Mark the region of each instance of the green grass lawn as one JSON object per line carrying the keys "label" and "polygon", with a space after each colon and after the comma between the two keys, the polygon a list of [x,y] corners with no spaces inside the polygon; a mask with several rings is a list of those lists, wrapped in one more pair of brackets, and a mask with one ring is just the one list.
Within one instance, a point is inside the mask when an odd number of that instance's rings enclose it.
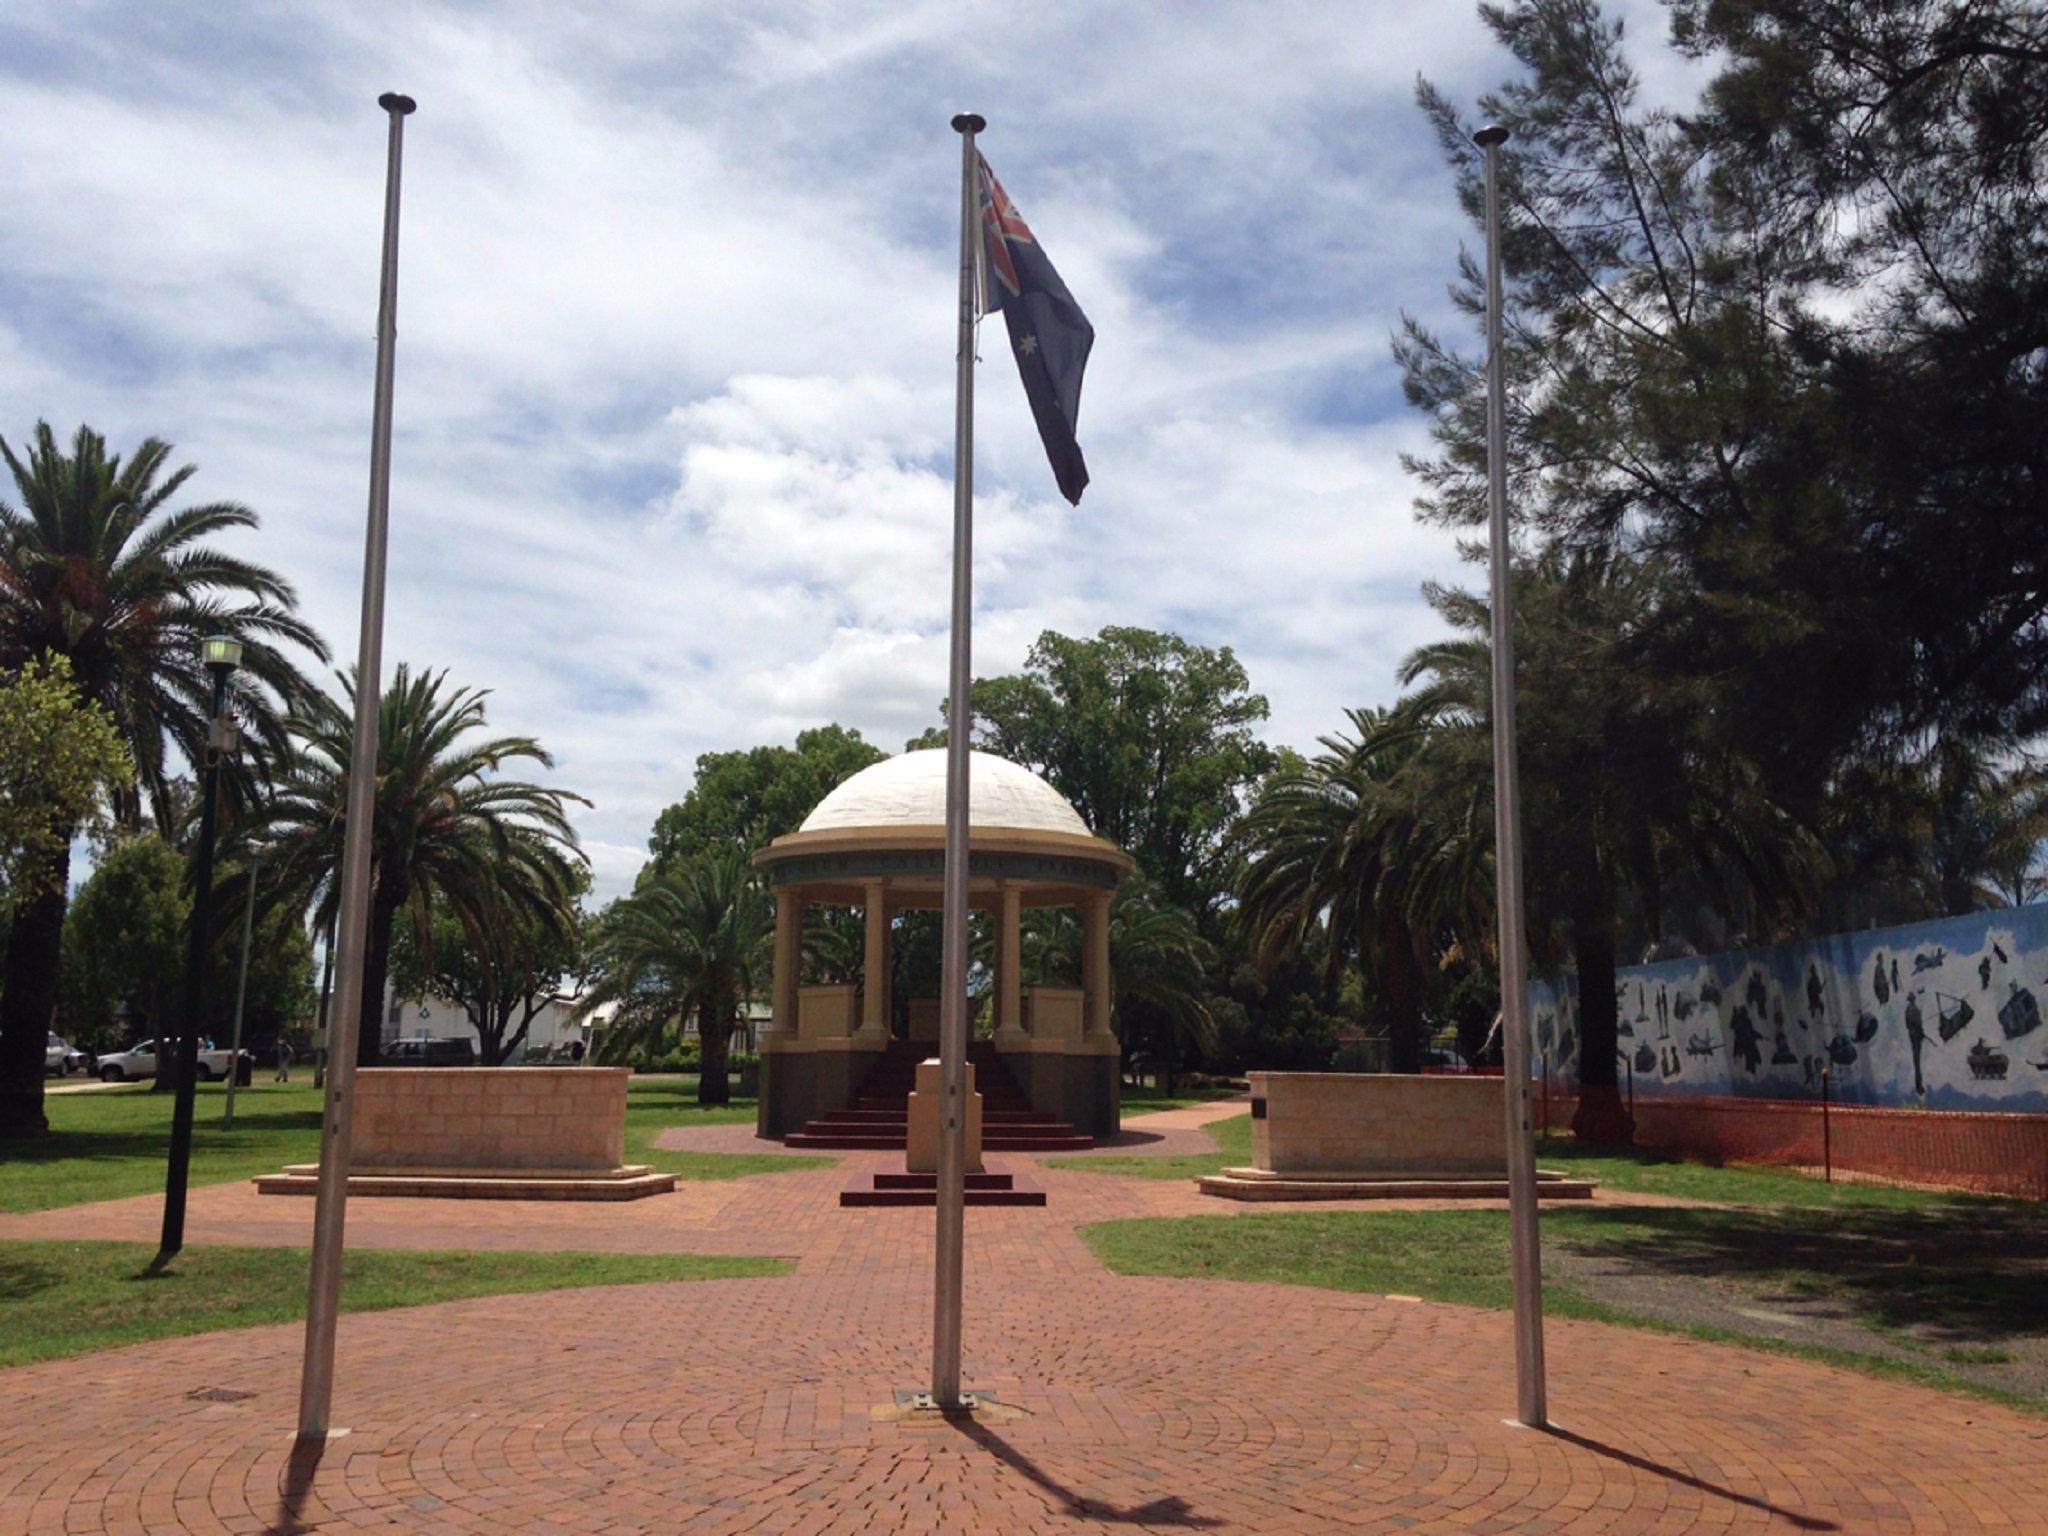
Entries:
{"label": "green grass lawn", "polygon": [[[56,1358],[153,1339],[290,1321],[304,1316],[308,1251],[266,1247],[200,1247],[187,1249],[165,1275],[145,1278],[140,1273],[155,1251],[145,1243],[0,1241],[0,1367]],[[343,1256],[343,1310],[368,1311],[470,1297],[589,1286],[776,1275],[791,1268],[785,1259],[734,1256],[374,1250],[352,1249]],[[570,1304],[586,1309],[593,1303],[580,1297]]]}
{"label": "green grass lawn", "polygon": [[1962,1192],[1918,1190],[1871,1183],[1825,1180],[1796,1170],[1758,1166],[1718,1166],[1686,1161],[1671,1155],[1649,1151],[1615,1154],[1586,1149],[1568,1137],[1539,1138],[1536,1153],[1539,1166],[1568,1171],[1578,1176],[1589,1177],[1610,1188],[1647,1192],[1713,1203],[1785,1206],[1913,1209],[1962,1202],[1984,1202],[1996,1199]]}
{"label": "green grass lawn", "polygon": [[[2020,1202],[1930,1196],[1908,1205],[1880,1186],[1836,1186],[1823,1209],[1802,1190],[1784,1203],[1768,1204],[1750,1170],[1699,1169],[1667,1172],[1727,1207],[1547,1207],[1542,1212],[1547,1312],[1740,1343],[1980,1394],[2048,1413],[2048,1315],[2039,1302],[2048,1272],[2048,1212]],[[1120,1273],[1269,1281],[1496,1307],[1512,1303],[1505,1211],[1321,1210],[1132,1220],[1093,1225],[1081,1234],[1107,1266]]]}
{"label": "green grass lawn", "polygon": [[1120,1090],[1120,1102],[1126,1113],[1148,1113],[1209,1103],[1238,1096],[1244,1090],[1224,1087],[1179,1087],[1167,1094],[1155,1085],[1145,1084],[1134,1086],[1125,1083]]}
{"label": "green grass lawn", "polygon": [[696,1104],[697,1079],[684,1077],[637,1078],[630,1083],[625,1132],[626,1158],[693,1181],[726,1179],[829,1165],[837,1161],[836,1157],[779,1153],[728,1153],[657,1149],[653,1139],[663,1130],[692,1125],[755,1123],[757,1100],[736,1098],[724,1106],[706,1107]]}
{"label": "green grass lawn", "polygon": [[[173,1096],[138,1086],[45,1096],[51,1134],[35,1141],[0,1143],[0,1211],[33,1211],[145,1193],[161,1189]],[[235,1129],[221,1128],[225,1084],[200,1084],[198,1090],[189,1181],[195,1186],[237,1181],[317,1158],[323,1099],[308,1078],[286,1085],[260,1081],[237,1091]],[[691,1180],[723,1179],[817,1165],[832,1160],[778,1155],[656,1151],[651,1144],[658,1131],[679,1125],[752,1122],[756,1110],[750,1098],[709,1110],[695,1104],[695,1078],[655,1078],[630,1083],[626,1130],[627,1158]]]}
{"label": "green grass lawn", "polygon": [[1045,1164],[1082,1171],[1155,1179],[1191,1179],[1220,1172],[1227,1166],[1247,1166],[1251,1161],[1251,1123],[1248,1109],[1244,1114],[1227,1117],[1201,1128],[1216,1143],[1217,1151],[1207,1154],[1167,1155],[1138,1155],[1119,1153],[1091,1153],[1046,1157]]}

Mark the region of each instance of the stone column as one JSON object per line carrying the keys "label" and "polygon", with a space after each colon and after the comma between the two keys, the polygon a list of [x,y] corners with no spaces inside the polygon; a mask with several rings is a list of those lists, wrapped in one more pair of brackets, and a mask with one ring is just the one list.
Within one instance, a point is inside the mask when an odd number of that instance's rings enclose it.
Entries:
{"label": "stone column", "polygon": [[888,1041],[891,995],[890,915],[887,908],[885,883],[879,879],[864,882],[864,933],[863,1006],[860,1033],[865,1041],[880,1045]]}
{"label": "stone column", "polygon": [[798,994],[801,972],[801,947],[802,927],[806,904],[794,889],[779,886],[774,893],[776,903],[772,1017],[772,1029],[787,1040],[794,1040],[798,1033]]}
{"label": "stone column", "polygon": [[1106,1038],[1111,1036],[1111,985],[1109,927],[1109,892],[1091,892],[1082,902],[1082,971],[1084,1036]]}
{"label": "stone column", "polygon": [[999,886],[995,912],[995,1036],[1000,1043],[1024,1040],[1022,1024],[1021,941],[1021,890],[1014,885],[1006,882]]}

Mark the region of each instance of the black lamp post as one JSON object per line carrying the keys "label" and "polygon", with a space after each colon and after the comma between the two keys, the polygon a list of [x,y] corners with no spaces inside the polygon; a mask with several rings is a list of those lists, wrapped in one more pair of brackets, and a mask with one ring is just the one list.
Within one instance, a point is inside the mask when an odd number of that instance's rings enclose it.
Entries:
{"label": "black lamp post", "polygon": [[183,1240],[188,1173],[195,1100],[198,1037],[205,1012],[207,962],[211,939],[213,872],[219,769],[222,758],[236,750],[236,728],[226,712],[227,685],[241,658],[242,644],[231,636],[214,635],[202,642],[202,660],[212,677],[212,698],[200,779],[200,827],[192,864],[193,893],[184,990],[174,1064],[176,1096],[168,1161],[160,1250],[149,1268],[160,1271],[181,1250]]}

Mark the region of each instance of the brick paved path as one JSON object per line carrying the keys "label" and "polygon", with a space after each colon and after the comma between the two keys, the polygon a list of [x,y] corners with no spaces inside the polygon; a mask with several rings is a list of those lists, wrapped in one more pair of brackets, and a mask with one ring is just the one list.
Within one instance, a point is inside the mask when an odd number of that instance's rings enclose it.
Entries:
{"label": "brick paved path", "polygon": [[[837,1208],[845,1167],[784,1173],[603,1209],[376,1199],[352,1207],[352,1232],[388,1243],[674,1248],[792,1253],[795,1276],[482,1299],[343,1319],[336,1418],[353,1428],[315,1464],[290,1461],[300,1331],[270,1328],[165,1342],[0,1373],[0,1533],[403,1529],[424,1532],[990,1532],[1101,1529],[1297,1532],[1351,1529],[1618,1532],[1681,1530],[2048,1531],[2048,1421],[1784,1358],[1586,1324],[1550,1324],[1552,1409],[1569,1434],[1540,1435],[1501,1424],[1513,1396],[1505,1314],[1282,1286],[1115,1277],[1101,1270],[1072,1230],[1079,1221],[1187,1207],[1218,1213],[1178,1185],[1047,1170],[1048,1209],[970,1211],[966,1377],[1006,1405],[995,1421],[965,1425],[901,1422],[891,1394],[928,1375],[931,1213]],[[270,1241],[301,1241],[311,1205],[224,1188],[194,1192],[194,1240],[252,1239],[234,1220],[261,1220]],[[150,1202],[119,1201],[0,1224],[112,1235]],[[253,1395],[227,1402],[192,1396],[215,1387]]]}

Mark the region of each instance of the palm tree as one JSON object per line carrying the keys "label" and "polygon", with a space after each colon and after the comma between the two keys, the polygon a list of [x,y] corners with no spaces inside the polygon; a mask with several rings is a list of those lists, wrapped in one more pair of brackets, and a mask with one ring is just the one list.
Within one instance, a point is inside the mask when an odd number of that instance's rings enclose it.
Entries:
{"label": "palm tree", "polygon": [[2007,904],[2023,905],[2041,890],[2039,852],[2048,838],[2048,776],[2037,764],[2006,765],[1982,745],[1953,735],[1939,739],[1920,772],[1920,798],[1931,897],[1946,916]]}
{"label": "palm tree", "polygon": [[[1206,978],[1217,956],[1189,912],[1164,900],[1157,887],[1142,874],[1129,875],[1109,905],[1109,944],[1115,1029],[1127,1050],[1148,1041],[1161,1057],[1169,1090],[1174,1063],[1193,1060],[1214,1045],[1215,1029]],[[1081,927],[1077,908],[1041,908],[1027,914],[1020,940],[1023,972],[1052,984],[1077,985],[1081,970]]]}
{"label": "palm tree", "polygon": [[[139,824],[142,795],[163,812],[178,759],[196,765],[204,749],[211,683],[199,659],[201,640],[214,633],[232,634],[244,644],[236,700],[239,716],[260,743],[282,746],[282,719],[307,685],[282,646],[298,646],[322,658],[326,647],[295,612],[296,594],[278,574],[222,551],[212,540],[259,523],[252,510],[230,501],[171,507],[195,467],[167,468],[172,446],[151,437],[129,458],[108,454],[104,437],[81,426],[66,453],[46,423],[38,423],[24,457],[0,438],[0,453],[13,480],[19,505],[0,500],[0,667],[12,671],[47,653],[67,658],[77,690],[111,717],[136,768],[136,790],[115,795],[115,816],[129,828]],[[42,1133],[42,1051],[56,992],[73,826],[64,826],[38,883],[44,892],[13,916],[0,978],[0,1137]]]}
{"label": "palm tree", "polygon": [[[1633,1133],[1617,1086],[1615,973],[1625,926],[1652,944],[1661,938],[1665,888],[1679,878],[1697,882],[1725,913],[1741,905],[1759,919],[1803,902],[1822,862],[1816,841],[1766,793],[1759,768],[1742,754],[1726,728],[1728,706],[1711,683],[1690,683],[1650,664],[1645,639],[1668,602],[1669,572],[1657,562],[1597,552],[1552,550],[1517,571],[1518,735],[1532,956],[1551,968],[1570,960],[1579,982],[1579,1096],[1573,1131],[1591,1141],[1627,1140]],[[1402,703],[1435,722],[1432,745],[1417,760],[1430,779],[1427,795],[1470,807],[1491,804],[1491,613],[1482,598],[1438,590],[1433,601],[1459,634],[1419,649],[1403,664],[1401,682],[1419,686]],[[1470,817],[1473,844],[1491,846],[1490,818]]]}
{"label": "palm tree", "polygon": [[1482,954],[1489,944],[1491,826],[1483,790],[1451,781],[1432,759],[1463,715],[1447,702],[1407,702],[1391,710],[1349,710],[1352,733],[1323,737],[1321,754],[1283,766],[1267,779],[1247,816],[1242,834],[1249,853],[1238,886],[1241,920],[1262,963],[1317,947],[1324,959],[1326,985],[1334,992],[1345,965],[1355,961],[1387,1010],[1391,1066],[1406,1073],[1419,1069],[1424,1003],[1431,962],[1450,942]]}
{"label": "palm tree", "polygon": [[[480,943],[511,914],[564,923],[573,905],[582,857],[567,817],[567,805],[588,803],[575,794],[500,775],[507,765],[524,761],[552,767],[552,757],[530,736],[467,739],[486,726],[485,691],[449,686],[445,672],[415,672],[401,664],[380,703],[377,785],[371,839],[373,869],[357,1061],[373,1065],[381,1044],[381,1013],[395,924],[402,914],[411,922],[416,941],[428,949],[437,900]],[[273,791],[255,814],[252,837],[281,887],[326,923],[337,900],[352,739],[354,683],[344,678],[342,699],[312,693],[290,723],[291,749],[275,773]]]}
{"label": "palm tree", "polygon": [[730,1097],[727,1066],[731,1033],[743,1007],[771,960],[774,909],[752,868],[745,846],[712,849],[660,870],[608,910],[593,952],[595,979],[579,1001],[575,1016],[586,1019],[604,1005],[618,1005],[603,1041],[604,1054],[615,1058],[623,1049],[658,1042],[670,1027],[696,1015],[702,1051],[697,1101],[707,1105],[724,1104]]}

